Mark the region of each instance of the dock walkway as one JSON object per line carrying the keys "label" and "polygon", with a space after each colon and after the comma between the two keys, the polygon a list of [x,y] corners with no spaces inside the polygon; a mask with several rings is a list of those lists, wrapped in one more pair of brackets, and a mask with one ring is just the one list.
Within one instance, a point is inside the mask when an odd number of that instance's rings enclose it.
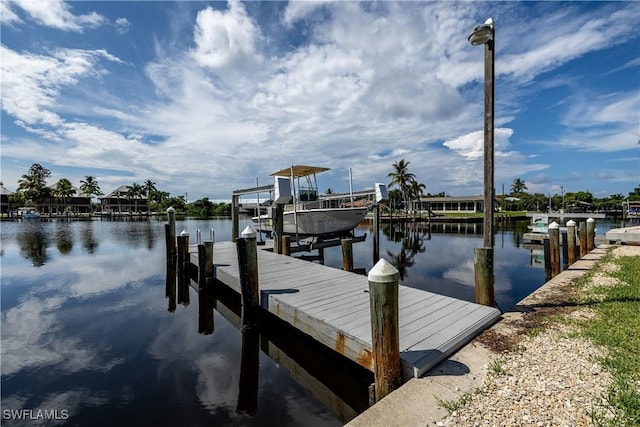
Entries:
{"label": "dock walkway", "polygon": [[634,226],[632,227],[618,228],[609,230],[606,234],[606,241],[613,244],[620,242],[621,244],[636,245],[640,245],[640,226]]}
{"label": "dock walkway", "polygon": [[[373,369],[368,281],[366,277],[349,272],[263,250],[258,250],[258,261],[260,300],[262,308],[317,340],[370,370]],[[419,376],[456,351],[500,318],[501,313],[496,309],[400,285],[399,296],[400,351],[405,379]],[[213,260],[216,279],[240,293],[236,247],[234,242],[218,242],[214,244]]]}

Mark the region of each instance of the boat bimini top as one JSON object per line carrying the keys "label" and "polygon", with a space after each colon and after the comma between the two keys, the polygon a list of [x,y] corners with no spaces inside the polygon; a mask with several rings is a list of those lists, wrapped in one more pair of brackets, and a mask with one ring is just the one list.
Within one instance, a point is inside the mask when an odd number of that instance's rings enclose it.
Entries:
{"label": "boat bimini top", "polygon": [[330,170],[330,168],[312,166],[298,165],[293,165],[287,168],[271,174],[271,176],[277,176],[298,178],[307,176],[326,171]]}

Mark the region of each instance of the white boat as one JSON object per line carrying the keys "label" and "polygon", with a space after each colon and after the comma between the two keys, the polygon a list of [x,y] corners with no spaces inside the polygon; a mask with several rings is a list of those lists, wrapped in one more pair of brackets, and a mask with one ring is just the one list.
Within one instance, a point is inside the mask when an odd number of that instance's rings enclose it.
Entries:
{"label": "white boat", "polygon": [[23,219],[36,219],[40,218],[40,214],[35,208],[27,207],[20,207],[22,208],[18,208],[18,216]]}
{"label": "white boat", "polygon": [[[283,233],[292,235],[305,236],[324,236],[346,234],[354,229],[364,218],[369,210],[369,206],[346,206],[332,207],[324,206],[318,194],[316,178],[316,174],[329,170],[329,168],[299,165],[295,165],[272,174],[276,179],[276,193],[289,199],[292,203],[285,205],[283,216]],[[273,218],[268,215],[262,215],[252,218],[259,231],[268,232],[273,232]]]}

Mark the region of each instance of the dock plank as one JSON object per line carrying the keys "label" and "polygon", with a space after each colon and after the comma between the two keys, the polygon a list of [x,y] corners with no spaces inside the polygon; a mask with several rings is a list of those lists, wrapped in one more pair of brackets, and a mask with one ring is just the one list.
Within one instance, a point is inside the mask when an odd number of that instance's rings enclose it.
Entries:
{"label": "dock plank", "polygon": [[[368,282],[366,277],[349,272],[263,250],[258,250],[258,269],[261,306],[267,311],[368,369],[373,370]],[[496,321],[500,316],[499,310],[413,288],[399,285],[400,346],[404,377],[419,376],[452,353]],[[215,242],[213,255],[216,278],[238,293],[240,289],[235,242]]]}

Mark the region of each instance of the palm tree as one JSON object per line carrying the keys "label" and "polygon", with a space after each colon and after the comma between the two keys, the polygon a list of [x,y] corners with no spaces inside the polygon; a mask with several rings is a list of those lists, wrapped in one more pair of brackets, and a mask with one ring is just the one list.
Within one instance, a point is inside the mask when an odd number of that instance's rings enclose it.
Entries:
{"label": "palm tree", "polygon": [[53,196],[62,202],[63,206],[66,208],[67,201],[69,197],[70,197],[77,192],[72,186],[71,182],[68,179],[64,178],[58,181],[53,191]]}
{"label": "palm tree", "polygon": [[27,202],[34,203],[36,206],[49,195],[50,190],[46,185],[46,179],[51,176],[51,171],[38,164],[33,164],[30,168],[27,174],[22,175],[21,179],[18,180],[18,185],[17,192],[22,193],[24,196]]}
{"label": "palm tree", "polygon": [[130,201],[133,197],[134,201],[134,211],[137,212],[137,201],[139,197],[143,194],[143,187],[140,185],[134,182],[131,186],[127,186],[127,193],[126,193],[129,200]]}
{"label": "palm tree", "polygon": [[92,176],[86,176],[85,179],[80,181],[80,190],[85,194],[89,196],[89,211],[92,212],[91,204],[91,200],[92,196],[99,196],[105,194],[101,190],[99,186],[98,181]]}
{"label": "palm tree", "polygon": [[142,186],[143,191],[147,198],[149,198],[151,194],[152,193],[156,191],[157,191],[156,184],[156,183],[148,179],[145,182]]}
{"label": "palm tree", "polygon": [[519,178],[515,178],[511,186],[511,191],[513,195],[518,195],[522,193],[526,190],[528,189],[526,185],[525,181]]}
{"label": "palm tree", "polygon": [[421,198],[424,194],[424,190],[426,189],[426,185],[422,183],[419,183],[415,180],[413,180],[410,185],[409,188],[409,194],[411,199],[414,200],[420,201]]}
{"label": "palm tree", "polygon": [[[400,190],[404,200],[406,201],[408,196],[408,192],[411,182],[415,181],[415,174],[408,172],[408,166],[411,162],[406,162],[402,158],[400,161],[396,161],[393,165],[394,171],[386,175],[391,178],[390,187],[394,185],[398,186]],[[406,208],[406,202],[405,204],[405,210]]]}

